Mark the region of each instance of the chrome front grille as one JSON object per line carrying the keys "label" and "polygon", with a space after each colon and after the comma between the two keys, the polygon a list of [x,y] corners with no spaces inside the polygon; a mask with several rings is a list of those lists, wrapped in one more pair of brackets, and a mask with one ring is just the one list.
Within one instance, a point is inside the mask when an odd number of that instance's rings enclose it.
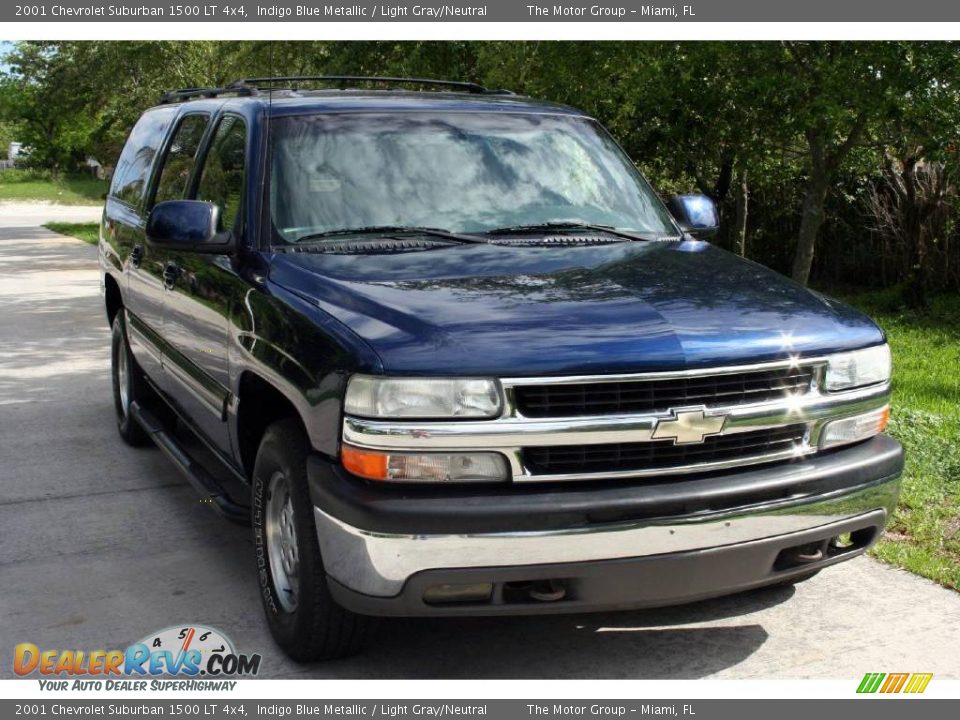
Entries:
{"label": "chrome front grille", "polygon": [[569,474],[578,473],[586,474],[658,469],[667,470],[676,467],[733,460],[740,458],[774,455],[778,457],[785,452],[802,452],[807,427],[804,423],[785,427],[708,437],[700,444],[676,444],[666,441],[525,448],[523,452],[524,463],[534,475]]}
{"label": "chrome front grille", "polygon": [[533,418],[564,417],[659,412],[678,407],[693,406],[732,406],[773,401],[804,394],[810,390],[814,377],[814,367],[802,366],[716,375],[697,375],[646,380],[642,379],[561,384],[521,385],[515,389],[515,405],[521,415]]}

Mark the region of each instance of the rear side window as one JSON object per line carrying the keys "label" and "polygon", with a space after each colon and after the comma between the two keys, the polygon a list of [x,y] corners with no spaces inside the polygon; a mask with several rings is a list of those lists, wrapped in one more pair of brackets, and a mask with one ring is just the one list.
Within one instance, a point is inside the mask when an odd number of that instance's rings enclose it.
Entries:
{"label": "rear side window", "polygon": [[177,111],[176,107],[170,107],[147,111],[135,125],[119,158],[110,189],[110,195],[134,207],[138,206],[142,200],[153,163],[168,129]]}
{"label": "rear side window", "polygon": [[181,199],[185,197],[199,147],[208,123],[207,115],[192,114],[182,118],[164,158],[154,199],[155,203],[175,199]]}
{"label": "rear side window", "polygon": [[246,130],[243,120],[235,116],[227,116],[220,122],[204,165],[197,191],[196,199],[215,203],[220,208],[223,227],[228,229],[235,228],[244,187],[245,152],[246,148]]}

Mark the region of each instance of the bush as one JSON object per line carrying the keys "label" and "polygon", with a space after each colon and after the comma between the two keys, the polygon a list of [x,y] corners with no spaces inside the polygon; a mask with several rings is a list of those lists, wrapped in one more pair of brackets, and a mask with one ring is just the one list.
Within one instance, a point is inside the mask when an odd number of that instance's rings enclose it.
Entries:
{"label": "bush", "polygon": [[53,182],[53,174],[49,169],[31,168],[22,168],[19,167],[0,170],[0,184],[9,183],[40,182]]}

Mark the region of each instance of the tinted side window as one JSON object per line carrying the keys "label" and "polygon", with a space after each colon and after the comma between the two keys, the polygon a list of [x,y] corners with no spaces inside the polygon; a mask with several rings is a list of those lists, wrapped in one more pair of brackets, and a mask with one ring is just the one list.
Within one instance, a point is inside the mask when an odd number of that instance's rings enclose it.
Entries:
{"label": "tinted side window", "polygon": [[215,203],[220,207],[222,224],[226,228],[233,228],[237,221],[244,185],[244,174],[246,139],[246,130],[243,120],[234,116],[227,116],[220,123],[204,165],[197,191],[196,199]]}
{"label": "tinted side window", "polygon": [[185,197],[199,146],[208,123],[207,115],[194,115],[184,116],[179,125],[163,160],[163,164],[154,198],[155,203],[175,199],[181,199]]}
{"label": "tinted side window", "polygon": [[110,190],[110,195],[133,206],[138,206],[142,198],[152,165],[168,128],[177,110],[173,107],[147,111],[135,125],[120,156],[114,174]]}

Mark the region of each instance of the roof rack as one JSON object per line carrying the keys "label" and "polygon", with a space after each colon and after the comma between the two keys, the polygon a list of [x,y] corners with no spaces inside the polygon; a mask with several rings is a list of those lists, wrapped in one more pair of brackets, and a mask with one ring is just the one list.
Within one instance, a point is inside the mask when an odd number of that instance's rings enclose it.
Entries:
{"label": "roof rack", "polygon": [[170,104],[198,98],[212,98],[227,94],[242,96],[248,96],[255,93],[255,89],[234,84],[227,87],[219,87],[186,88],[169,91],[160,96],[160,104]]}
{"label": "roof rack", "polygon": [[479,84],[470,82],[419,78],[376,76],[328,75],[315,76],[282,76],[243,78],[222,87],[209,87],[187,88],[168,91],[161,96],[159,104],[171,104],[199,98],[213,98],[223,95],[249,96],[257,94],[262,90],[268,90],[276,83],[295,84],[305,82],[322,82],[339,84],[341,89],[346,89],[348,83],[375,83],[421,85],[445,87],[472,94],[505,95],[513,95],[513,91],[502,89],[489,89]]}
{"label": "roof rack", "polygon": [[380,76],[332,75],[318,75],[316,76],[284,76],[249,78],[243,78],[233,83],[228,87],[235,88],[249,88],[256,89],[261,85],[270,85],[278,83],[323,82],[339,84],[344,90],[347,83],[377,83],[439,86],[473,94],[514,94],[507,90],[491,90],[479,84],[471,82],[420,78]]}

